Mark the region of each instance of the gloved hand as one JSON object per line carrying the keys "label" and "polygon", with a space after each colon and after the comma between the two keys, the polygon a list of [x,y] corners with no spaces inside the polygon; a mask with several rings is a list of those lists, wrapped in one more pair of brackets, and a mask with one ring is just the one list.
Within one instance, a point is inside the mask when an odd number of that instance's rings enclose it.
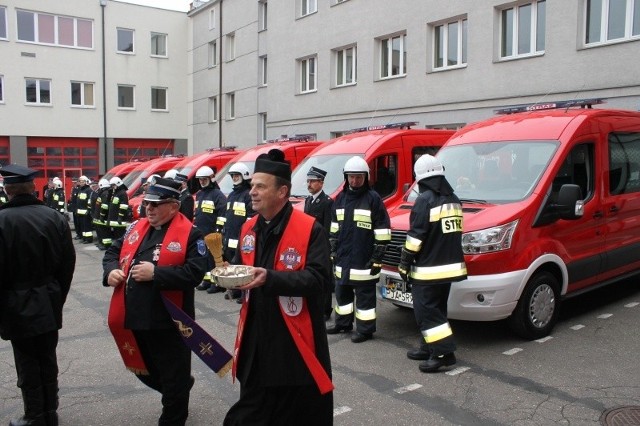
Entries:
{"label": "gloved hand", "polygon": [[371,267],[370,268],[370,272],[372,276],[378,275],[381,271],[381,266],[383,266],[379,263],[372,263]]}
{"label": "gloved hand", "polygon": [[399,264],[398,267],[398,271],[403,282],[408,282],[408,269],[407,265]]}

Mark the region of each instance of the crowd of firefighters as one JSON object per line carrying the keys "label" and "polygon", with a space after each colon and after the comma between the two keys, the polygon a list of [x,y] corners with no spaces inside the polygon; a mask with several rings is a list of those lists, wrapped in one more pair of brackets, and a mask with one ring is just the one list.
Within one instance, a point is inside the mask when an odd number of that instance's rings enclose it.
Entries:
{"label": "crowd of firefighters", "polygon": [[[326,172],[313,166],[308,172],[307,184],[310,195],[305,202],[304,210],[325,227],[330,246],[335,282],[329,283],[322,299],[326,321],[335,313],[335,323],[327,328],[327,334],[351,333],[351,342],[359,343],[372,339],[376,328],[376,288],[386,247],[391,239],[390,220],[382,199],[370,186],[368,165],[363,158],[355,156],[347,161],[343,169],[344,188],[334,201],[321,190]],[[407,353],[408,358],[427,361],[420,366],[421,371],[430,372],[455,363],[455,344],[446,316],[446,303],[451,282],[466,278],[466,270],[460,248],[461,225],[451,231],[440,224],[452,219],[461,224],[462,216],[460,205],[444,176],[444,168],[433,156],[425,155],[416,162],[415,170],[420,192],[426,194],[420,197],[412,213],[411,226],[402,254],[399,270],[404,281],[413,283],[412,292],[417,321],[422,334],[420,347]],[[229,170],[234,185],[231,193],[225,197],[215,179],[215,171],[206,165],[198,169],[196,175],[200,188],[194,197],[189,191],[186,176],[173,169],[161,176],[181,183],[181,211],[205,236],[205,242],[210,251],[208,271],[233,260],[236,251],[242,244],[238,240],[243,223],[255,214],[251,199],[251,173],[243,163],[235,163]],[[92,182],[82,175],[74,184],[70,197],[66,202],[68,212],[72,214],[77,240],[88,244],[94,242],[94,230],[97,237],[96,245],[103,250],[123,235],[132,218],[125,186],[119,177]],[[65,214],[65,197],[61,180],[53,178],[44,192],[44,201],[50,207]],[[217,286],[211,272],[207,272],[202,283],[196,288],[210,293],[225,292],[225,298],[241,301],[240,291],[227,291]],[[142,191],[160,175],[153,175],[142,186]],[[446,248],[434,252],[433,247]],[[333,291],[336,303],[332,308]],[[144,207],[139,213],[144,217]]]}

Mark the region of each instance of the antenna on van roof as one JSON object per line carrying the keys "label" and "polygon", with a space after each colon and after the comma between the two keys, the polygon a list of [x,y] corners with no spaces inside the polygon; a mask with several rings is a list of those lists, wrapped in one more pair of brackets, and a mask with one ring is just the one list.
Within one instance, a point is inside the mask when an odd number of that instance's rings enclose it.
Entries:
{"label": "antenna on van roof", "polygon": [[415,126],[418,125],[418,122],[401,122],[397,123],[393,123],[382,125],[364,127],[352,129],[344,133],[349,134],[367,131],[379,130],[392,129],[411,129],[411,126]]}
{"label": "antenna on van roof", "polygon": [[591,109],[593,105],[606,103],[606,98],[589,98],[587,99],[580,99],[552,102],[528,104],[519,105],[495,110],[495,114],[509,114],[542,110],[567,108],[576,107]]}

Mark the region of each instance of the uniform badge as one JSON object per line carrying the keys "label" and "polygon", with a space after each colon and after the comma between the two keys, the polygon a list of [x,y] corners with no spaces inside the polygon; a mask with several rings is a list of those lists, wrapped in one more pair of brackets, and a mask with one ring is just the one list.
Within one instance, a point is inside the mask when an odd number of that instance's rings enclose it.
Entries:
{"label": "uniform badge", "polygon": [[180,243],[178,242],[170,242],[167,246],[167,250],[171,252],[178,252],[182,251],[182,248]]}
{"label": "uniform badge", "polygon": [[280,296],[279,298],[279,302],[281,306],[283,311],[286,315],[294,317],[300,314],[302,311],[304,300],[302,297]]}
{"label": "uniform badge", "polygon": [[292,270],[296,268],[301,262],[301,256],[299,252],[294,248],[291,247],[286,249],[283,253],[280,254],[279,260],[285,265],[286,269]]}
{"label": "uniform badge", "polygon": [[198,240],[197,241],[197,249],[198,253],[202,256],[205,256],[206,252],[206,246],[204,242],[204,240],[200,239]]}
{"label": "uniform badge", "polygon": [[158,262],[160,255],[161,248],[161,244],[158,244],[153,251],[152,256],[152,262]]}
{"label": "uniform badge", "polygon": [[253,252],[255,249],[255,236],[250,234],[244,236],[242,240],[241,249],[242,253],[247,254]]}
{"label": "uniform badge", "polygon": [[128,240],[127,240],[130,245],[134,244],[139,238],[139,234],[137,230],[135,231],[129,235]]}

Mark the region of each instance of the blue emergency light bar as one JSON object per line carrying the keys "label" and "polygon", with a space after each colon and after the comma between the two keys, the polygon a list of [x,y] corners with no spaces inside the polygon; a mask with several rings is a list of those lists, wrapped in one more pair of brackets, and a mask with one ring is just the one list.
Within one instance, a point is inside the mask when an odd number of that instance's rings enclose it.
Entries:
{"label": "blue emergency light bar", "polygon": [[357,128],[347,131],[346,134],[368,131],[380,130],[393,129],[409,129],[413,126],[417,126],[418,122],[401,122],[397,123],[391,123],[389,124],[372,126]]}
{"label": "blue emergency light bar", "polygon": [[542,110],[569,108],[573,107],[588,108],[592,108],[593,105],[606,103],[606,98],[591,98],[587,99],[579,99],[563,101],[529,104],[519,105],[495,110],[495,114],[509,114]]}

